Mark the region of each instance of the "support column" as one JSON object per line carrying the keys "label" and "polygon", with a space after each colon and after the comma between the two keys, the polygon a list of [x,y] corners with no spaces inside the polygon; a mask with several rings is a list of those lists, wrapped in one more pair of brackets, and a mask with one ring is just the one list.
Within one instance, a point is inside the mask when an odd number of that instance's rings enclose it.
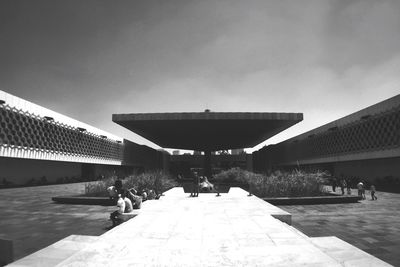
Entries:
{"label": "support column", "polygon": [[204,175],[208,177],[206,178],[211,178],[212,173],[211,164],[211,151],[209,150],[205,150],[204,153],[204,165],[203,167],[204,171]]}

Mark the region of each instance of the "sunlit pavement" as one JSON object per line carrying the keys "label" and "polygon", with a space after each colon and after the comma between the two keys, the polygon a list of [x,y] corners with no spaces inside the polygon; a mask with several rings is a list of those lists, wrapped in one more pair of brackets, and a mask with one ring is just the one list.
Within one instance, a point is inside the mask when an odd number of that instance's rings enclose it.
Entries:
{"label": "sunlit pavement", "polygon": [[[51,201],[51,197],[57,195],[77,194],[83,192],[84,184],[72,184],[52,186],[1,190],[0,206],[2,211],[1,230],[1,238],[14,239],[17,258],[41,250],[16,262],[20,266],[53,266],[57,264],[64,266],[103,266],[132,264],[136,266],[245,266],[342,266],[346,263],[355,266],[386,266],[383,262],[334,237],[310,238],[288,225],[269,215],[279,213],[279,209],[255,197],[248,197],[246,192],[239,189],[231,189],[230,193],[217,197],[213,194],[202,194],[197,198],[189,198],[180,187],[167,192],[159,201],[150,201],[146,202],[139,216],[105,233],[106,226],[110,225],[107,214],[115,208],[111,207],[55,204]],[[310,236],[336,236],[372,254],[380,251],[369,251],[353,242],[360,238],[368,243],[374,243],[375,247],[381,245],[390,259],[382,259],[397,266],[398,259],[392,249],[399,248],[398,213],[397,209],[399,202],[398,195],[378,192],[378,201],[374,202],[368,200],[357,204],[324,205],[312,206],[288,206],[280,207],[293,213],[292,224]],[[365,219],[375,215],[375,226]],[[389,200],[392,204],[387,210],[382,210]],[[28,195],[24,200],[16,195]],[[362,232],[369,234],[363,239]],[[369,226],[372,230],[373,234],[368,233]],[[347,239],[342,235],[347,232]]]}
{"label": "sunlit pavement", "polygon": [[[380,192],[377,192],[378,201],[371,201],[370,193],[367,189],[366,194],[366,200],[363,200],[358,203],[319,205],[309,205],[279,206],[283,209],[292,214],[292,225],[307,235],[312,237],[323,236],[336,236],[345,241],[395,266],[400,266],[400,194]],[[353,195],[357,194],[357,190],[352,190]]]}
{"label": "sunlit pavement", "polygon": [[271,216],[272,213],[279,213],[279,209],[254,196],[248,196],[247,192],[239,188],[231,188],[230,192],[219,197],[214,194],[202,194],[197,198],[191,198],[184,194],[182,187],[169,190],[159,201],[146,201],[138,216],[98,237],[71,236],[14,263],[13,266],[157,266],[345,266],[388,266],[387,264],[335,237],[310,238],[289,225]]}

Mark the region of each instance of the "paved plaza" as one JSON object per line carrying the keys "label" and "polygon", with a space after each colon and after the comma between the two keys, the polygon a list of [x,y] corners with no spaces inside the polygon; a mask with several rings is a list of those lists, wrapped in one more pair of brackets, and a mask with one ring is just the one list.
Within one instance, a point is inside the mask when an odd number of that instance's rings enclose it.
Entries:
{"label": "paved plaza", "polygon": [[[48,247],[14,263],[13,266],[91,266],[125,266],[129,265],[140,266],[334,266],[349,264],[353,266],[387,266],[385,263],[339,239],[334,237],[310,238],[289,225],[270,215],[280,213],[287,216],[287,213],[253,196],[248,197],[246,192],[238,188],[232,188],[230,192],[219,197],[214,194],[201,194],[199,198],[189,198],[181,188],[174,188],[158,201],[146,201],[140,214],[135,218],[99,236],[90,236],[78,235],[70,236]],[[106,215],[96,219],[106,221]],[[83,225],[88,222],[83,221],[78,225]],[[114,207],[102,207],[110,210]],[[75,213],[78,217],[84,214]],[[53,230],[49,226],[48,233]]]}
{"label": "paved plaza", "polygon": [[[312,237],[323,236],[336,236],[345,241],[395,266],[400,266],[400,194],[381,192],[377,192],[378,200],[373,202],[367,190],[367,199],[357,203],[339,204],[279,206],[283,209],[292,214],[292,225],[307,235]],[[352,195],[357,194],[356,190],[352,190]]]}
{"label": "paved plaza", "polygon": [[80,194],[84,192],[84,183],[68,184],[6,189],[0,189],[0,239],[5,239],[12,240],[14,244],[14,259],[18,259],[32,253],[72,234],[93,235],[100,235],[107,231],[106,227],[111,224],[107,219],[114,207],[79,205],[71,205],[59,204],[52,201],[51,197],[62,195],[69,195]]}

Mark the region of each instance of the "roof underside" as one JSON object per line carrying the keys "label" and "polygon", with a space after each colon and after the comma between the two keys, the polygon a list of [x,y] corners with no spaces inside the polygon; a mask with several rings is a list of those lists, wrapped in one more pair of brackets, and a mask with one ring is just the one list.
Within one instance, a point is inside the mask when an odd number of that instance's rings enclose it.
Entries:
{"label": "roof underside", "polygon": [[231,113],[209,112],[202,112],[200,113],[150,113],[128,114],[113,114],[112,120],[118,124],[164,148],[172,148],[194,150],[209,150],[213,151],[225,149],[245,148],[252,147],[266,140],[284,130],[303,120],[303,113]]}

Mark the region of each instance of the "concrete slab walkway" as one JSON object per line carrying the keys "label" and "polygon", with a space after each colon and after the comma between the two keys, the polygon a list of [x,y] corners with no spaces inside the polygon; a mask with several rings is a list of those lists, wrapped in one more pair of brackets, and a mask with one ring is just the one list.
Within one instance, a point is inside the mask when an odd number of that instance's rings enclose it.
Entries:
{"label": "concrete slab walkway", "polygon": [[[95,239],[92,243],[61,262],[56,266],[217,266],[344,266],[350,264],[354,266],[390,266],[383,262],[355,248],[352,252],[348,253],[350,245],[339,240],[334,241],[335,254],[329,255],[329,238],[320,240],[313,240],[289,225],[271,216],[271,212],[277,212],[277,208],[254,196],[248,197],[247,192],[235,187],[227,194],[217,197],[213,194],[202,194],[197,198],[189,198],[187,194],[183,194],[182,188],[174,188],[166,193],[166,196],[157,201],[146,202],[140,215]],[[23,259],[12,266],[23,266]],[[43,258],[38,257],[43,265]],[[344,246],[344,250],[339,249]]]}

